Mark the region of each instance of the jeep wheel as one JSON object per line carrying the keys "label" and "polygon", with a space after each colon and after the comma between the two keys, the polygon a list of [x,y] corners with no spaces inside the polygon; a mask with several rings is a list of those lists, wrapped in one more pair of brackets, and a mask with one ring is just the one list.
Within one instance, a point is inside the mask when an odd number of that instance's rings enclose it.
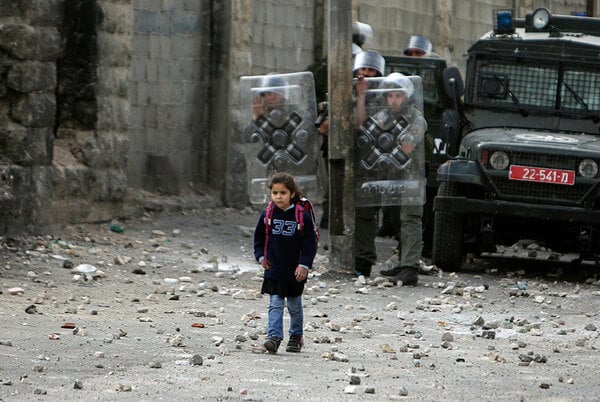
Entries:
{"label": "jeep wheel", "polygon": [[[435,211],[432,258],[433,263],[444,270],[455,271],[459,270],[462,264],[463,236],[463,216],[454,212],[442,211]],[[461,195],[457,183],[442,182],[438,190],[438,196],[454,196]]]}

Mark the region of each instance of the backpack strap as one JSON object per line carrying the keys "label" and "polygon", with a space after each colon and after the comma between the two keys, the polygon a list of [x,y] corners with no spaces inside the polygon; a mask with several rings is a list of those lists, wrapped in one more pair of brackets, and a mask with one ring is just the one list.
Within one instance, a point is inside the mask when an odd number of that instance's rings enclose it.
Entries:
{"label": "backpack strap", "polygon": [[299,200],[301,201],[295,204],[295,219],[296,221],[301,235],[303,234],[304,226],[304,216],[303,211],[304,213],[303,199]]}
{"label": "backpack strap", "polygon": [[264,221],[265,227],[265,241],[263,253],[263,259],[267,259],[268,242],[271,229],[274,204],[272,201],[269,201],[267,205]]}

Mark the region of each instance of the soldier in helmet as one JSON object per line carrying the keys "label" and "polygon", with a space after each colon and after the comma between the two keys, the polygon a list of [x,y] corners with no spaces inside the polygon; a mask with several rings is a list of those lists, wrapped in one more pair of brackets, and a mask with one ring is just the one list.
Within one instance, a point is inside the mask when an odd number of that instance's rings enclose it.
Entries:
{"label": "soldier in helmet", "polygon": [[[387,107],[373,116],[380,126],[385,128],[391,126],[392,122],[404,120],[408,122],[407,126],[398,138],[403,153],[410,158],[418,158],[418,152],[423,153],[423,149],[418,149],[419,144],[423,144],[423,138],[427,129],[427,124],[420,110],[413,106],[411,101],[414,91],[413,85],[409,78],[399,73],[392,73],[381,83],[382,95]],[[418,281],[418,266],[421,258],[422,248],[422,223],[423,205],[404,205],[393,209],[399,209],[399,229],[397,235],[399,239],[399,263],[383,274],[394,275],[394,282],[406,285],[416,285]]]}
{"label": "soldier in helmet", "polygon": [[403,51],[404,55],[412,57],[422,57],[427,54],[432,52],[433,46],[430,40],[423,36],[417,35],[413,35],[408,38],[405,44]]}
{"label": "soldier in helmet", "polygon": [[265,117],[269,117],[270,112],[276,109],[281,109],[287,102],[285,101],[287,94],[287,89],[286,91],[287,84],[281,76],[271,75],[273,76],[265,76],[261,85],[263,89],[253,100],[253,120],[256,121],[258,117],[262,116]]}
{"label": "soldier in helmet", "polygon": [[[372,266],[376,261],[377,256],[376,253],[375,240],[377,228],[377,218],[379,207],[356,207],[355,212],[355,234],[354,238],[355,260],[355,271],[357,275],[370,276]],[[355,94],[356,98],[355,103],[355,115],[357,127],[366,119],[366,109],[368,105],[375,105],[377,101],[376,96],[366,94],[369,84],[364,78],[371,77],[382,77],[384,72],[385,62],[384,58],[378,53],[374,51],[364,51],[356,55],[353,68],[353,74],[355,78]]]}

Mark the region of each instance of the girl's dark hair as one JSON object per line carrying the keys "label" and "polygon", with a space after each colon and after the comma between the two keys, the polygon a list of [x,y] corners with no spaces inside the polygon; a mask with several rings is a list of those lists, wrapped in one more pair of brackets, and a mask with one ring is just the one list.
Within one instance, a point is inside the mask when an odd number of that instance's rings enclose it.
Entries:
{"label": "girl's dark hair", "polygon": [[272,175],[268,184],[268,189],[271,190],[274,184],[282,184],[291,192],[296,194],[292,199],[292,203],[298,202],[302,196],[301,191],[295,179],[291,174],[284,172],[277,172]]}

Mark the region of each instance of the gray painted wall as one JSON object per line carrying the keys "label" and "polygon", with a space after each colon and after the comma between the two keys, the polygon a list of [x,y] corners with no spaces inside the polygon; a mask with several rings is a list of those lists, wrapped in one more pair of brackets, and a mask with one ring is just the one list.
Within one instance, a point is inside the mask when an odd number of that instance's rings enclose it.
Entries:
{"label": "gray painted wall", "polygon": [[208,117],[211,79],[210,72],[211,0],[133,0],[133,13],[131,78],[129,87],[130,109],[128,167],[128,179],[131,187],[169,194],[178,194],[190,186],[206,181],[206,144],[210,136]]}

